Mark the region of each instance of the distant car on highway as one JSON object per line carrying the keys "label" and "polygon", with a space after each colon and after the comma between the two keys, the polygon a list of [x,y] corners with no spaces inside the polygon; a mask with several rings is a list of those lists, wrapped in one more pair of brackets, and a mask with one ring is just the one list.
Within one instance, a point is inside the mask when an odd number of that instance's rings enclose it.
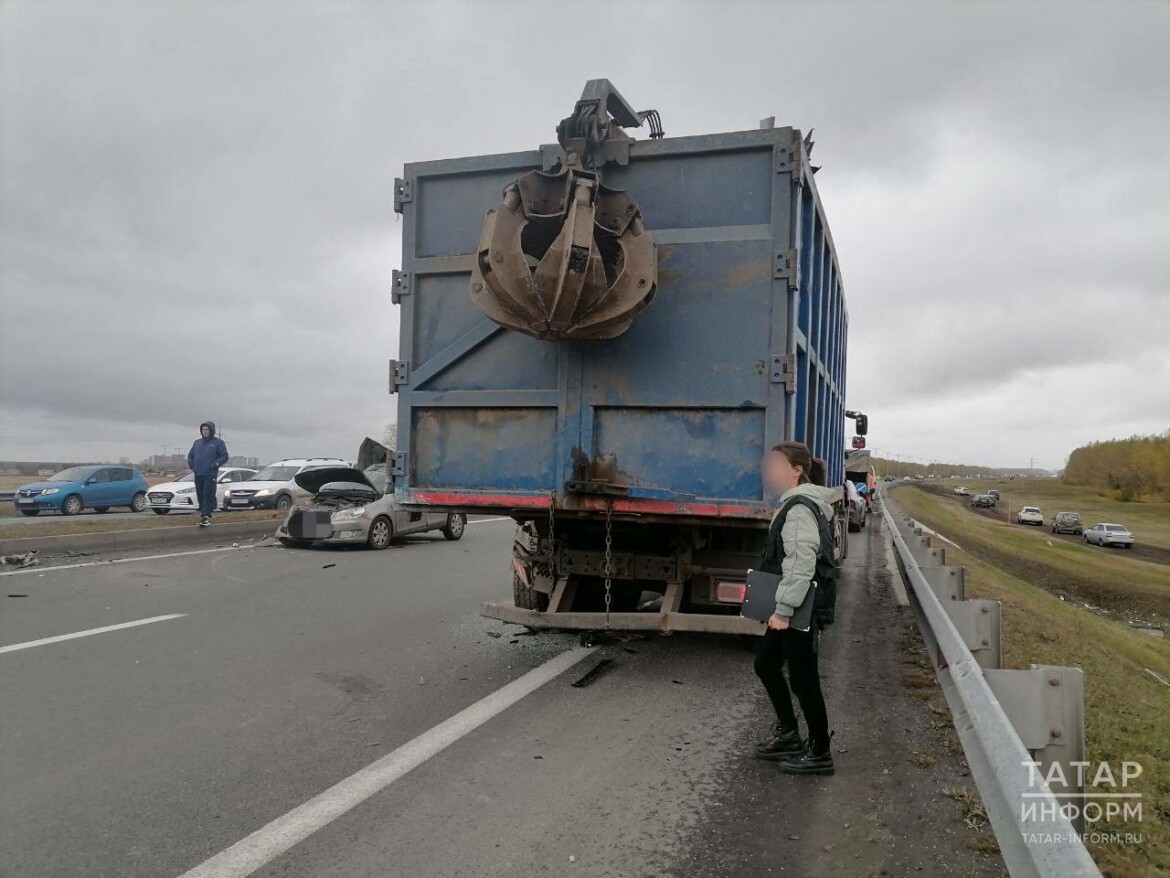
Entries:
{"label": "distant car on highway", "polygon": [[967,496],[970,494],[969,490],[965,487],[955,487],[954,490],[954,494],[958,495]]}
{"label": "distant car on highway", "polygon": [[318,458],[286,459],[268,465],[249,479],[227,488],[224,506],[229,510],[256,509],[271,509],[286,510],[292,507],[296,499],[308,496],[294,481],[296,474],[312,469],[326,467],[350,467],[349,463],[343,459],[322,457]]}
{"label": "distant car on highway", "polygon": [[35,516],[44,511],[57,512],[67,516],[75,515],[89,507],[102,514],[115,506],[125,506],[136,513],[146,509],[148,484],[144,476],[131,466],[73,466],[55,474],[44,481],[27,484],[18,489],[14,498],[14,506],[25,516]]}
{"label": "distant car on highway", "polygon": [[467,517],[460,513],[403,510],[397,504],[392,493],[386,464],[376,464],[363,471],[351,466],[336,466],[303,470],[294,477],[296,485],[313,496],[308,504],[293,508],[275,534],[287,546],[308,546],[315,543],[362,545],[377,550],[387,549],[396,536],[440,530],[447,540],[458,540],[464,535]]}
{"label": "distant car on highway", "polygon": [[995,508],[995,499],[989,495],[985,494],[971,496],[970,505],[973,508]]}
{"label": "distant car on highway", "polygon": [[986,491],[986,495],[994,499],[997,504],[1001,496],[999,491],[994,489]]}
{"label": "distant car on highway", "polygon": [[1043,526],[1044,523],[1042,511],[1039,507],[1031,506],[1024,506],[1017,514],[1016,520],[1018,524],[1028,525]]}
{"label": "distant car on highway", "polygon": [[1084,531],[1083,537],[1086,543],[1096,544],[1103,547],[1116,546],[1121,546],[1127,549],[1131,549],[1134,541],[1134,535],[1123,525],[1111,523],[1099,523]]}
{"label": "distant car on highway", "polygon": [[848,521],[847,526],[849,532],[859,532],[865,525],[868,507],[866,502],[859,493],[856,485],[852,481],[846,480],[844,484],[847,500]]}
{"label": "distant car on highway", "polygon": [[[193,473],[190,472],[173,481],[152,486],[148,492],[149,505],[153,512],[162,515],[172,512],[196,512],[198,507]],[[216,490],[216,507],[222,509],[226,509],[226,492],[230,486],[250,478],[258,471],[253,469],[232,467],[220,469]]]}
{"label": "distant car on highway", "polygon": [[1051,532],[1055,534],[1062,533],[1067,533],[1077,535],[1083,534],[1084,530],[1082,521],[1078,513],[1072,512],[1060,512],[1055,515],[1051,524]]}

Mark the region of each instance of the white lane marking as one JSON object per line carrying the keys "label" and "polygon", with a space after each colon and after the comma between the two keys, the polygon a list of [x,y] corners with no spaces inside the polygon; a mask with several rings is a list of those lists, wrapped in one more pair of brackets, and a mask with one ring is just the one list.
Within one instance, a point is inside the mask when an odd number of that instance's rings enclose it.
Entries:
{"label": "white lane marking", "polygon": [[315,832],[382,790],[413,769],[593,653],[597,647],[574,647],[532,670],[374,762],[185,873],[179,878],[245,878]]}
{"label": "white lane marking", "polygon": [[170,614],[95,628],[73,633],[44,638],[36,640],[0,647],[0,654],[12,652],[49,644],[81,638],[104,633],[136,627],[158,622],[185,617],[186,614]]}
{"label": "white lane marking", "polygon": [[220,552],[236,551],[257,548],[255,545],[242,545],[237,547],[233,546],[228,546],[199,550],[193,550],[153,555],[85,562],[47,567],[31,567],[0,573],[0,576],[10,576],[34,573],[41,573],[90,567],[110,565],[197,555]]}
{"label": "white lane marking", "polygon": [[[259,548],[255,545],[242,545],[237,547],[233,546],[199,550],[195,550],[99,561],[83,562],[72,564],[47,567],[32,567],[2,572],[0,576],[8,576],[83,568],[87,567],[109,565],[197,555],[210,553],[234,551]],[[505,516],[466,522],[470,525],[514,520]]]}

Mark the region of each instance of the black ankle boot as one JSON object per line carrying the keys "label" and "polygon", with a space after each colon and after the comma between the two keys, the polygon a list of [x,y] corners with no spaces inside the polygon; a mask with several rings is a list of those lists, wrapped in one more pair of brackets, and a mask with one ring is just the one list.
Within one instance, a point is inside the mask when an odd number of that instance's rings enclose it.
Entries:
{"label": "black ankle boot", "polygon": [[771,761],[775,761],[798,755],[803,751],[805,746],[797,728],[786,729],[778,722],[774,730],[774,735],[771,740],[758,744],[753,752],[756,758]]}
{"label": "black ankle boot", "polygon": [[822,742],[810,740],[807,748],[798,755],[782,760],[778,767],[784,773],[799,775],[833,775],[835,770],[830,748],[829,739]]}

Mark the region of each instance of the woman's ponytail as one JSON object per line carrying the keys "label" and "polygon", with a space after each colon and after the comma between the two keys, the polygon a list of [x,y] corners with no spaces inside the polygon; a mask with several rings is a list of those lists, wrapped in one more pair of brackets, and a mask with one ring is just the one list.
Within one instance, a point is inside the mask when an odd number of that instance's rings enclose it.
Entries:
{"label": "woman's ponytail", "polygon": [[809,474],[809,481],[818,486],[824,486],[826,483],[826,465],[824,459],[812,458]]}

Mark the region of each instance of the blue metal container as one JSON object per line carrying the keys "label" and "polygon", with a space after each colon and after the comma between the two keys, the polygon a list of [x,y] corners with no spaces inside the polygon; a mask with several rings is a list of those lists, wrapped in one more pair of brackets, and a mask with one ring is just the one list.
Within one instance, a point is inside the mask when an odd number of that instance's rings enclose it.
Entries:
{"label": "blue metal container", "polygon": [[836,255],[799,130],[777,128],[721,134],[631,142],[627,164],[606,165],[603,182],[632,194],[658,247],[658,294],[625,334],[606,341],[543,341],[504,329],[486,319],[470,302],[468,286],[485,211],[497,204],[504,187],[529,170],[551,167],[559,148],[410,164],[396,186],[396,206],[403,215],[403,270],[395,275],[393,299],[401,305],[400,359],[391,363],[391,391],[398,393],[399,448],[394,463],[396,493],[402,503],[509,512],[522,518],[523,510],[602,510],[640,514],[646,521],[697,520],[745,523],[768,518],[771,510],[762,493],[758,466],[765,451],[785,439],[804,441],[826,462],[831,486],[842,480],[847,316]]}

